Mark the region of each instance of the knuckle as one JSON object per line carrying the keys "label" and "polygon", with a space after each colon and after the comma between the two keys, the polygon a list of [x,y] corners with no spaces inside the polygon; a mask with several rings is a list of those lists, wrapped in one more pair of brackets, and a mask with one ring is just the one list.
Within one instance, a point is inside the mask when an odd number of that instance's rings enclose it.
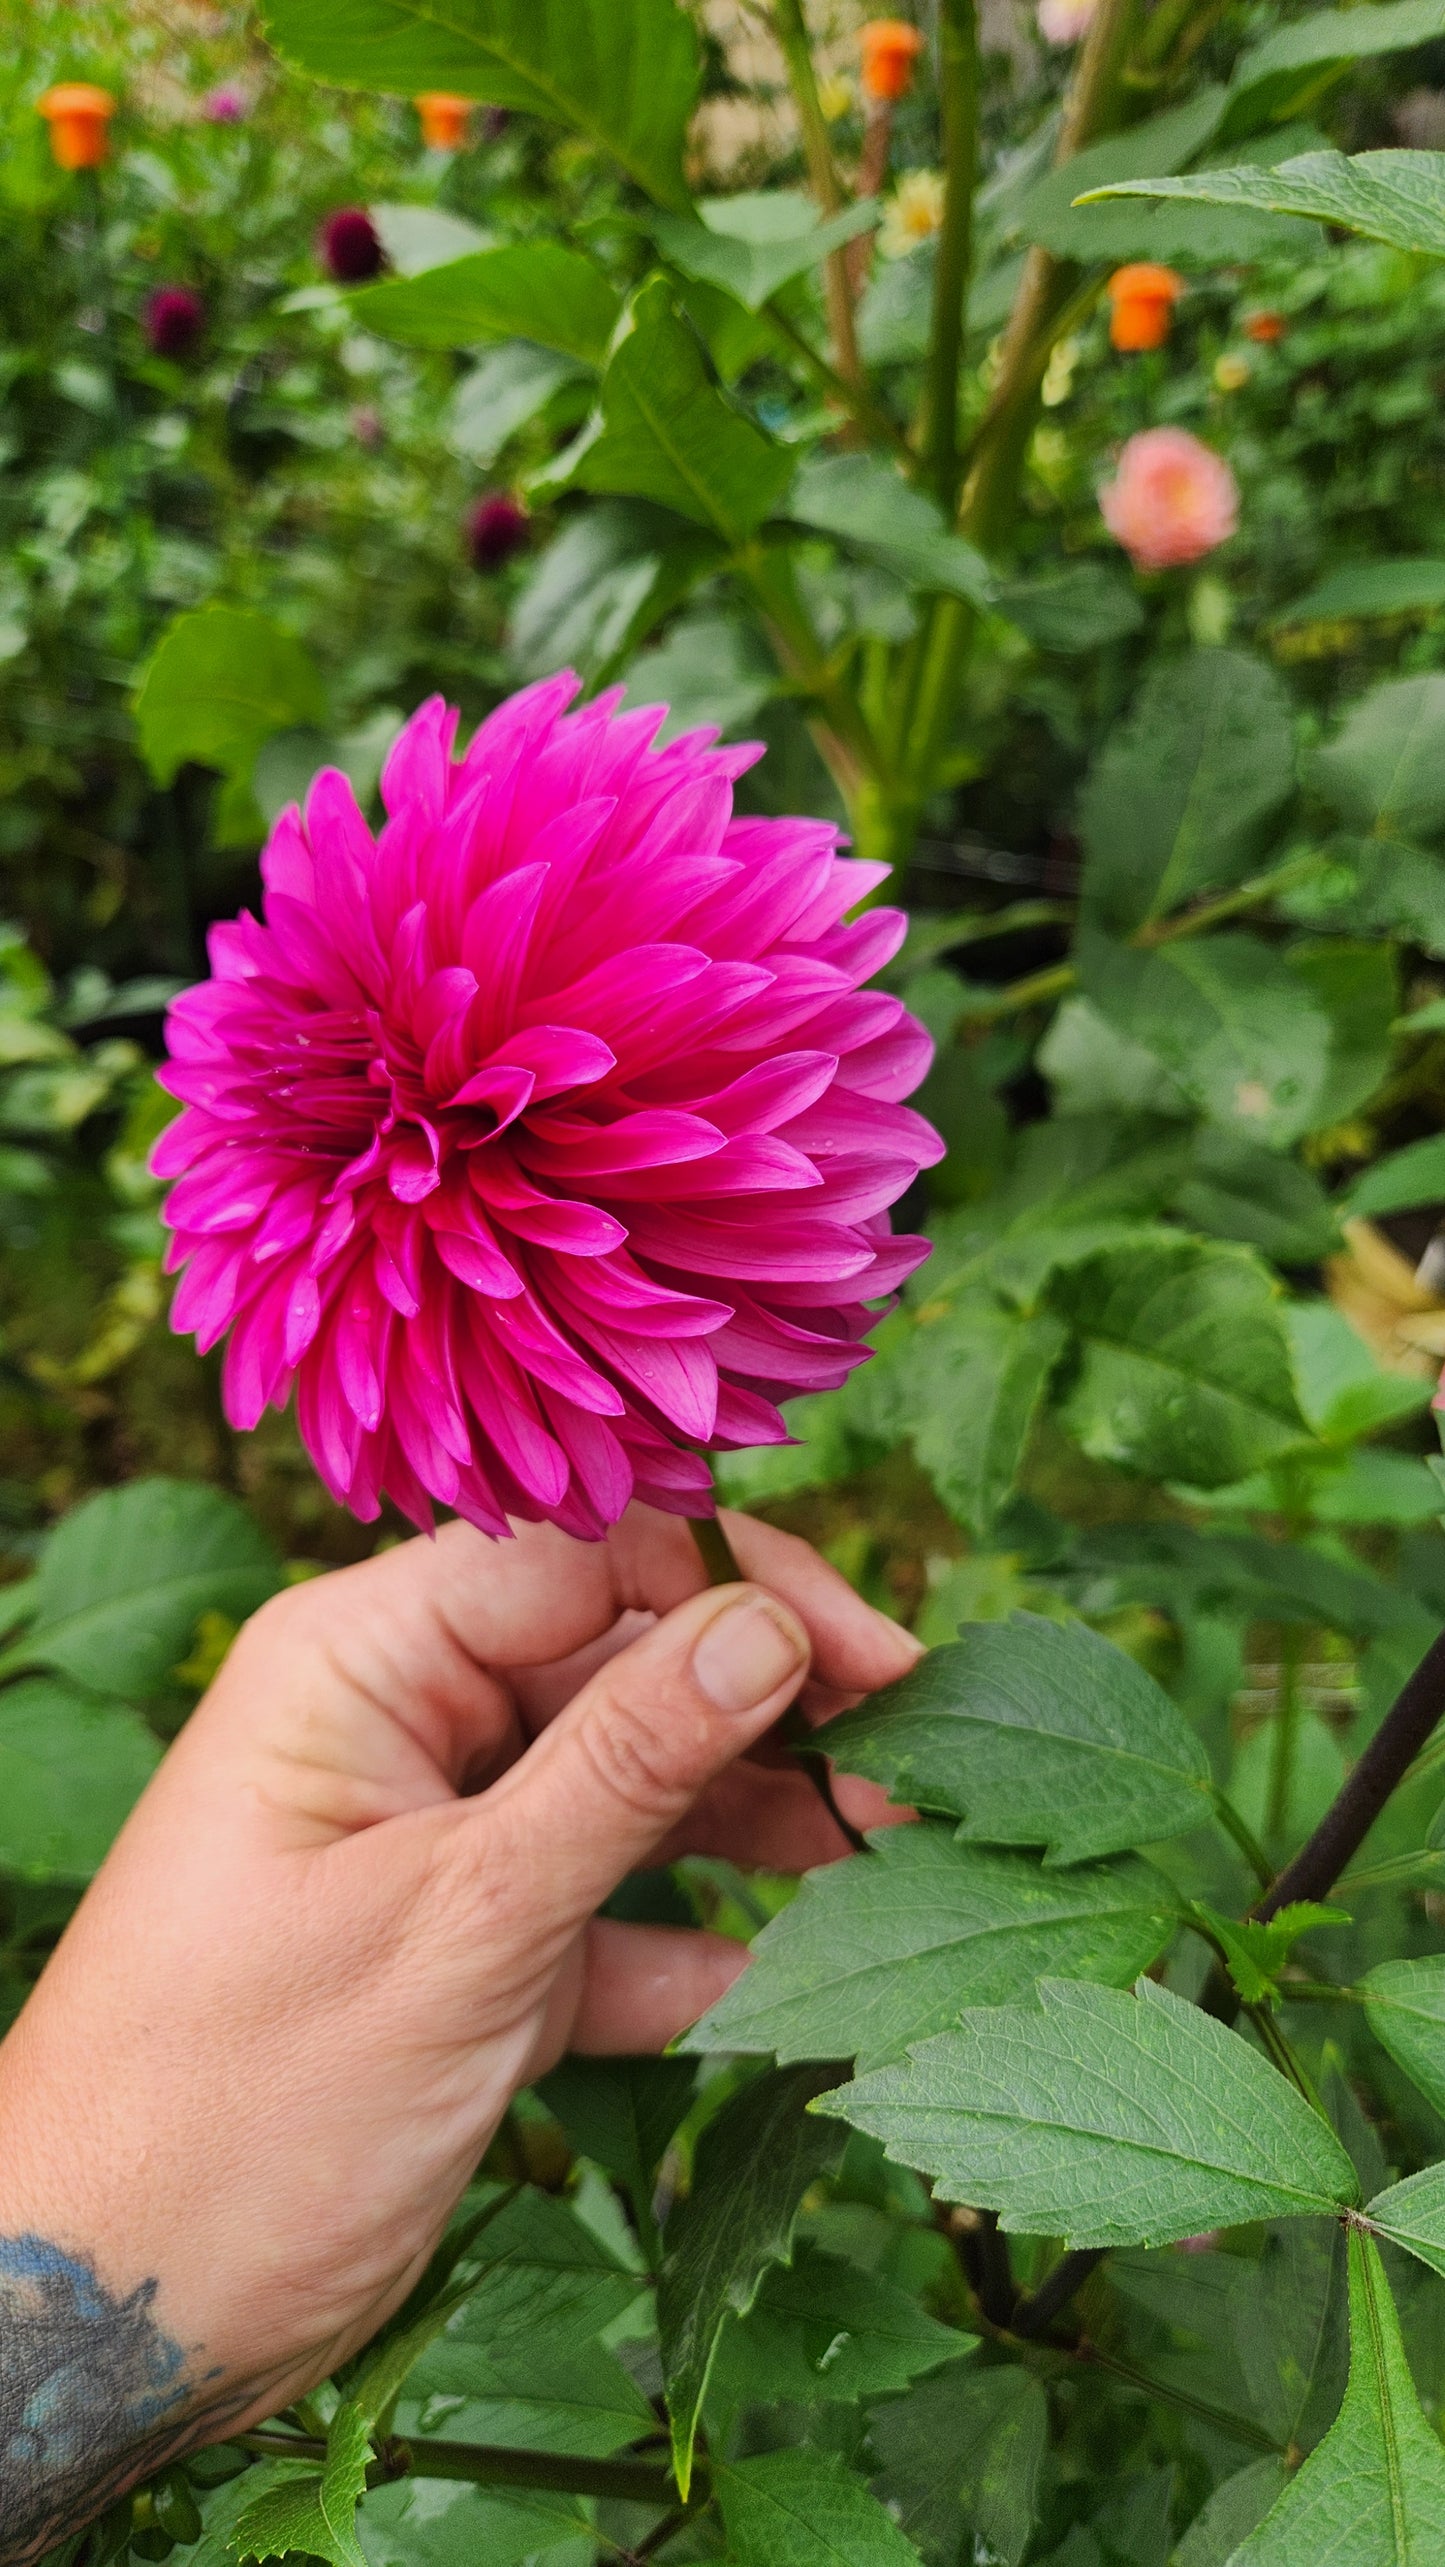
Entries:
{"label": "knuckle", "polygon": [[676,1714],[665,1731],[645,1712],[604,1693],[581,1726],[577,1742],[598,1788],[612,1802],[646,1824],[660,1826],[670,1823],[686,1805],[695,1787],[692,1778],[698,1761],[697,1742],[688,1735],[691,1726],[685,1713]]}

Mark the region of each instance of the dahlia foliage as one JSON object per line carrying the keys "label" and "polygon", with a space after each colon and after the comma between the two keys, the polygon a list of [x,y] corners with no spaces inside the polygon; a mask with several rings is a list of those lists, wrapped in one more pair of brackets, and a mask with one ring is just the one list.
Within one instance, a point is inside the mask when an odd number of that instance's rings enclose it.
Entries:
{"label": "dahlia foliage", "polygon": [[275,827],[263,856],[264,910],[212,931],[212,976],[174,1003],[163,1082],[186,1108],[157,1145],[155,1170],[169,1178],[170,1266],[186,1268],[171,1315],[205,1350],[231,1331],[223,1372],[227,1415],[244,1429],[296,1387],[300,1430],[329,1490],[365,1518],[386,1494],[424,1526],[438,1501],[498,1535],[512,1515],[597,1537],[636,1494],[675,1512],[706,1513],[713,1503],[705,1451],[787,1440],[778,1400],[839,1384],[861,1360],[875,1305],[922,1259],[925,1243],[889,1233],[888,1208],[943,1145],[902,1102],[928,1065],[929,1039],[897,999],[859,987],[898,948],[905,920],[891,909],[844,918],[887,869],[840,858],[835,828],[811,819],[734,818],[731,783],[761,753],[699,730],[654,750],[661,709],[619,712],[617,693],[568,714],[578,681],[563,674],[503,703],[453,763],[456,714],[432,698],[401,733],[382,779],[387,822],[374,839],[342,775],[328,769]]}

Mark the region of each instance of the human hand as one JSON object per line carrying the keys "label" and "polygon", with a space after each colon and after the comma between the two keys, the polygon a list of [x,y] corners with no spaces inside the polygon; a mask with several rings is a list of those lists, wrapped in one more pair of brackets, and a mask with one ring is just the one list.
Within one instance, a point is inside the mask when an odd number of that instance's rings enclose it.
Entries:
{"label": "human hand", "polygon": [[[740,1946],[706,1933],[601,1921],[594,1912],[628,1871],[691,1851],[799,1870],[846,1850],[808,1778],[766,1735],[795,1696],[814,1722],[905,1671],[917,1648],[801,1542],[741,1516],[726,1519],[738,1560],[756,1584],[709,1590],[687,1525],[636,1507],[601,1545],[536,1526],[502,1547],[460,1524],[279,1596],[250,1622],[114,1847],[0,2056],[0,2558],[36,2556],[172,2451],[243,2428],[306,2391],[372,2335],[417,2280],[512,2096],[564,2052],[659,2049],[746,1966]],[[855,1826],[897,1817],[870,1784],[840,1779],[838,1804]]]}

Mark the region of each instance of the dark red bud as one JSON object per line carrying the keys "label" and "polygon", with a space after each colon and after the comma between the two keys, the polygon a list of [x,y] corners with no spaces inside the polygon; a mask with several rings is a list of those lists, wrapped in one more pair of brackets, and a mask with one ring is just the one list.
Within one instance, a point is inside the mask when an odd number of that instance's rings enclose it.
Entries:
{"label": "dark red bud", "polygon": [[347,207],[336,210],[323,221],[318,237],[319,259],[336,283],[357,285],[377,277],[384,263],[383,245],[368,213],[361,207]]}
{"label": "dark red bud", "polygon": [[205,326],[206,313],[202,297],[190,287],[166,286],[157,289],[148,296],[143,310],[142,327],[148,344],[154,354],[173,359],[184,357],[194,348]]}
{"label": "dark red bud", "polygon": [[526,545],[530,531],[530,516],[520,503],[506,492],[487,493],[470,508],[465,521],[466,542],[473,565],[482,573],[498,570]]}

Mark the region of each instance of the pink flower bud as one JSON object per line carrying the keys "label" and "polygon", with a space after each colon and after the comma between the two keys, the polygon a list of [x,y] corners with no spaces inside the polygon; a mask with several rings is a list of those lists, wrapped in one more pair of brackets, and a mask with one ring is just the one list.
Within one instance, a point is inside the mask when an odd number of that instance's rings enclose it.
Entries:
{"label": "pink flower bud", "polygon": [[1067,46],[1078,42],[1087,31],[1095,12],[1096,0],[1039,0],[1037,19],[1039,33],[1047,43],[1056,46]]}
{"label": "pink flower bud", "polygon": [[219,124],[235,124],[245,121],[247,113],[247,99],[242,90],[233,84],[221,84],[209,91],[201,102],[201,114],[206,121]]}
{"label": "pink flower bud", "polygon": [[508,493],[494,492],[484,494],[469,510],[465,521],[466,542],[474,568],[490,573],[504,566],[528,541],[531,520],[521,504]]}
{"label": "pink flower bud", "polygon": [[1226,462],[1183,428],[1165,427],[1137,433],[1123,446],[1115,479],[1100,491],[1100,509],[1109,531],[1128,553],[1137,569],[1149,571],[1195,562],[1225,542],[1237,530],[1239,490]]}
{"label": "pink flower bud", "polygon": [[320,260],[334,281],[341,284],[359,284],[377,277],[385,261],[382,243],[369,214],[361,207],[346,207],[332,212],[321,225],[317,243]]}
{"label": "pink flower bud", "polygon": [[143,310],[142,325],[146,341],[153,353],[171,359],[183,358],[193,350],[204,328],[206,315],[202,297],[190,287],[164,286],[153,291],[147,299]]}

